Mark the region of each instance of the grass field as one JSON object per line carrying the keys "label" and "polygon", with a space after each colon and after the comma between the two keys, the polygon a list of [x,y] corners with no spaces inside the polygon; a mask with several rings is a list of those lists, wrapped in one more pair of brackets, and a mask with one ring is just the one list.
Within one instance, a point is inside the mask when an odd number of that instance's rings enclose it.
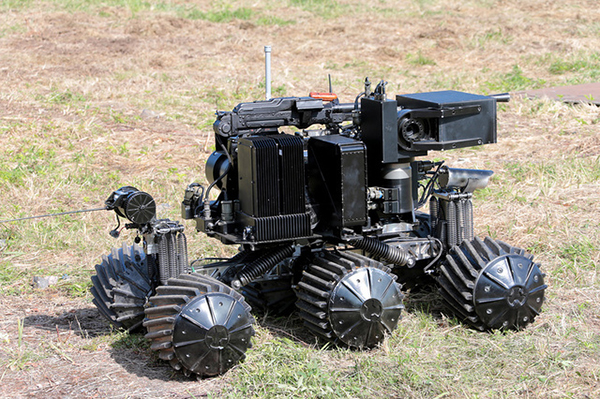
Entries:
{"label": "grass field", "polygon": [[[350,102],[361,91],[363,78],[386,79],[390,93],[452,89],[485,94],[600,81],[600,9],[596,0],[444,0],[282,0],[190,0],[3,0],[0,11],[0,219],[99,207],[114,189],[130,184],[153,195],[159,205],[159,216],[179,220],[179,204],[187,183],[204,180],[204,162],[212,150],[211,126],[215,109],[229,110],[239,102],[264,98],[264,45],[273,45],[273,95],[305,95],[310,91],[326,91],[328,74],[341,101]],[[100,212],[0,224],[0,397],[233,397],[592,398],[600,396],[600,108],[515,97],[498,108],[498,144],[431,155],[457,167],[490,169],[496,171],[488,187],[475,197],[475,231],[530,250],[541,263],[549,286],[543,312],[526,331],[505,333],[479,333],[439,313],[439,302],[435,293],[406,294],[406,310],[397,330],[376,350],[361,352],[319,346],[295,318],[259,317],[257,336],[245,362],[221,377],[196,382],[175,372],[152,353],[141,335],[131,335],[109,328],[91,303],[90,278],[101,256],[135,236],[126,232],[116,241],[107,234],[116,224],[113,214]],[[231,255],[235,250],[208,240],[186,222],[190,257]],[[32,289],[33,276],[60,276],[58,284],[46,290]]]}

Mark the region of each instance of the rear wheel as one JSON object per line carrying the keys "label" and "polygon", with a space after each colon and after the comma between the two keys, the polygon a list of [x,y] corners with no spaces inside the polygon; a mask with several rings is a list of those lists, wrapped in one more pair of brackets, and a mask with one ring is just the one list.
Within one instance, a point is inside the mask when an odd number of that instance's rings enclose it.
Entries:
{"label": "rear wheel", "polygon": [[459,246],[454,246],[440,267],[437,281],[447,306],[456,316],[480,330],[499,329],[522,329],[532,322],[540,312],[544,299],[544,292],[547,287],[544,283],[544,275],[540,270],[539,265],[533,261],[533,256],[520,249],[500,241],[487,237],[484,241],[477,237],[472,241],[465,241]]}
{"label": "rear wheel", "polygon": [[224,284],[209,276],[194,273],[181,275],[175,279],[169,279],[166,285],[157,287],[155,296],[151,297],[145,310],[146,318],[144,325],[148,331],[146,338],[150,340],[152,349],[158,351],[161,359],[168,361],[174,369],[181,370],[187,375],[195,374],[202,378],[222,374],[245,358],[245,352],[251,345],[251,338],[254,334],[254,319],[250,313],[251,308],[240,294]]}
{"label": "rear wheel", "polygon": [[152,267],[142,248],[138,245],[128,246],[125,243],[121,249],[113,248],[110,254],[103,256],[102,262],[95,267],[97,274],[91,277],[92,285],[91,292],[94,298],[93,302],[104,317],[112,324],[118,328],[123,328],[133,332],[141,328],[144,317],[144,306],[147,300],[152,294],[155,286]]}

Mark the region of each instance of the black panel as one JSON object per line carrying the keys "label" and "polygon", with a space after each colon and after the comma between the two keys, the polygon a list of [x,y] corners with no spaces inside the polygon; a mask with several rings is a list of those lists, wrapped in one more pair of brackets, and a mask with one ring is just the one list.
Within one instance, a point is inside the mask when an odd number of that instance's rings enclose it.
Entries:
{"label": "black panel", "polygon": [[305,212],[304,169],[303,141],[300,137],[288,135],[279,135],[277,136],[270,136],[278,143],[280,159],[280,199],[281,197],[280,210],[280,214],[288,214],[301,213]]}
{"label": "black panel", "polygon": [[321,136],[310,138],[308,145],[309,177],[309,189],[312,195],[321,206],[320,213],[321,220],[335,227],[365,226],[367,219],[367,209],[366,186],[367,188],[365,146],[362,142],[340,135]]}
{"label": "black panel", "polygon": [[239,193],[242,212],[257,217],[273,216],[279,214],[279,168],[278,149],[276,141],[268,137],[251,137],[239,139],[238,151]]}
{"label": "black panel", "polygon": [[251,217],[240,212],[238,215],[243,225],[252,227],[252,237],[246,237],[246,241],[259,242],[263,242],[287,239],[293,239],[311,236],[310,215],[306,213],[265,217]]}
{"label": "black panel", "polygon": [[[393,163],[398,162],[399,154],[398,155],[397,120],[397,106],[396,101],[390,100],[376,100],[364,97],[361,101],[361,120],[362,138],[367,147],[369,164],[373,164],[371,169],[379,173],[381,163]],[[410,154],[410,156],[415,156],[415,154]]]}

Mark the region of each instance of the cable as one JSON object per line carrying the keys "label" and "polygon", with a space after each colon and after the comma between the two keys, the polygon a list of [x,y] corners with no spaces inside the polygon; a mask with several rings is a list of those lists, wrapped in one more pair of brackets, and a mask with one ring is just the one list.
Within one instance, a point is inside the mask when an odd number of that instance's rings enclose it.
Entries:
{"label": "cable", "polygon": [[107,210],[109,209],[105,206],[106,207],[83,210],[69,211],[65,212],[48,214],[36,216],[23,217],[21,218],[4,220],[0,220],[0,224],[2,223],[6,223],[33,219],[50,217],[57,216],[72,214],[90,212],[98,211],[103,210]]}
{"label": "cable", "polygon": [[435,240],[439,247],[439,251],[435,258],[422,270],[427,274],[431,274],[430,268],[439,260],[443,252],[443,246],[442,242],[438,239],[430,236],[429,239],[431,239]]}
{"label": "cable", "polygon": [[438,165],[438,166],[433,175],[425,187],[422,195],[419,201],[418,201],[416,209],[418,209],[425,205],[426,202],[430,195],[433,190],[433,186],[437,180],[439,175],[439,172],[441,168],[445,161],[441,161]]}

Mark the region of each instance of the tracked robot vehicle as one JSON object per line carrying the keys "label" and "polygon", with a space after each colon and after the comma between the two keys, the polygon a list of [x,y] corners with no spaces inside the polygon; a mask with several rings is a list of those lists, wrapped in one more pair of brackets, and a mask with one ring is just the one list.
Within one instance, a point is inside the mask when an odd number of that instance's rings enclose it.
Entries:
{"label": "tracked robot vehicle", "polygon": [[372,89],[367,78],[364,91],[351,103],[341,103],[331,94],[311,93],[310,97],[286,97],[238,104],[231,112],[218,112],[214,126],[216,149],[206,162],[207,187],[194,183],[187,186],[181,206],[182,218],[196,221],[196,229],[224,243],[237,246],[240,252],[230,259],[188,261],[186,239],[180,222],[157,218],[152,196],[127,185],[112,193],[105,205],[129,222],[124,227],[140,231],[133,245],[115,249],[97,265],[92,290],[96,307],[113,325],[131,330],[144,329],[153,349],[176,369],[201,376],[220,375],[243,359],[254,334],[252,308],[278,314],[296,310],[307,328],[322,338],[357,349],[373,348],[397,327],[403,307],[403,285],[427,280],[437,285],[446,306],[457,318],[479,330],[520,329],[533,322],[544,302],[544,275],[529,253],[498,240],[474,236],[472,193],[486,186],[492,171],[450,168],[438,161],[416,160],[433,150],[447,150],[496,143],[496,102],[509,100],[506,95],[486,96],[450,91],[387,96],[384,81]]}

